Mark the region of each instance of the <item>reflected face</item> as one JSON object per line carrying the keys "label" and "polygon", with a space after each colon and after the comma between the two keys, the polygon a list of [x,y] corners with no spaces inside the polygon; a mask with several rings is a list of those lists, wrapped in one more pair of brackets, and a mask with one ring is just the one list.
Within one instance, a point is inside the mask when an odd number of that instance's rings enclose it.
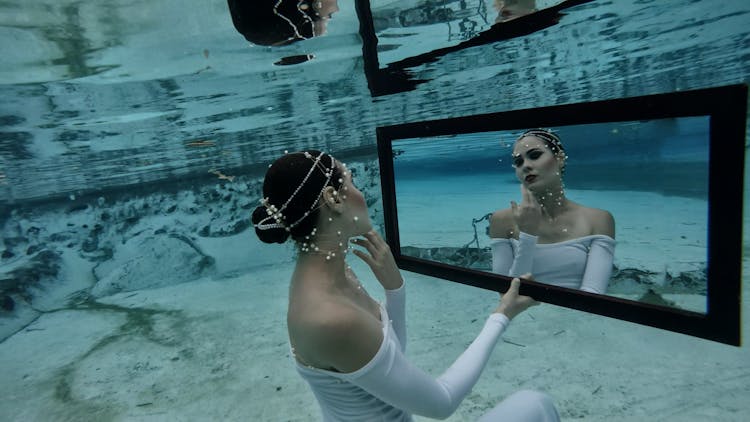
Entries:
{"label": "reflected face", "polygon": [[518,140],[515,145],[513,151],[512,160],[516,175],[519,181],[532,191],[555,184],[561,183],[561,169],[562,165],[561,161],[551,150],[543,140],[533,136],[527,136]]}
{"label": "reflected face", "polygon": [[318,0],[313,2],[313,7],[316,13],[320,18],[314,22],[315,35],[318,36],[326,34],[328,21],[332,18],[333,13],[338,12],[339,8],[336,0]]}
{"label": "reflected face", "polygon": [[498,13],[496,20],[496,22],[500,22],[509,20],[529,14],[536,10],[536,0],[493,0],[493,7]]}
{"label": "reflected face", "polygon": [[322,18],[331,18],[333,13],[338,12],[339,8],[336,0],[323,0],[316,2],[320,5],[317,10]]}

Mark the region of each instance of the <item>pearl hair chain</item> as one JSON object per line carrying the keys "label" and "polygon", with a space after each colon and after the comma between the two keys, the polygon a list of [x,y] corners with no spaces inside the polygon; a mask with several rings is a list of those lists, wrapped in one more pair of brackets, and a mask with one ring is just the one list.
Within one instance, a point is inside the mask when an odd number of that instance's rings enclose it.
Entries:
{"label": "pearl hair chain", "polygon": [[[313,161],[310,169],[303,179],[290,196],[279,208],[271,204],[268,198],[263,198],[260,202],[265,206],[268,216],[254,226],[259,229],[263,230],[277,228],[283,228],[288,232],[324,204],[321,199],[332,178],[335,167],[335,160],[332,156],[330,167],[326,167],[322,162],[324,152],[314,158],[309,152],[303,152],[304,156]],[[324,184],[315,200],[299,219],[289,224],[286,223],[286,218],[283,213],[307,182],[317,167],[325,177]],[[339,238],[338,245],[338,249],[324,250],[312,240],[317,234],[317,227],[313,227],[311,231],[303,240],[298,243],[301,252],[324,255],[328,261],[336,257],[338,253],[345,256],[351,248]],[[343,192],[348,192],[348,187],[344,185],[344,180],[349,174],[346,165],[342,163],[343,170],[342,177],[337,179],[339,190],[333,190],[332,195],[336,198],[347,199],[347,195]],[[359,216],[353,216],[352,221],[356,224],[359,220]],[[343,233],[339,230],[335,234],[340,238]],[[333,222],[333,217],[328,217],[328,222]],[[284,151],[286,155],[289,151]],[[270,223],[271,219],[275,222]]]}
{"label": "pearl hair chain", "polygon": [[[282,4],[283,0],[277,0],[273,8],[273,13],[287,23],[292,29],[294,36],[289,37],[284,41],[291,41],[296,39],[305,40],[309,38],[300,34],[299,29],[290,19],[278,11],[279,6]],[[300,0],[296,7],[305,22],[311,26],[312,37],[316,37],[314,21],[304,11],[302,6],[308,7],[310,6],[304,5],[304,0]],[[323,6],[321,1],[315,3],[315,7],[319,9]],[[317,11],[315,11],[316,15]]]}
{"label": "pearl hair chain", "polygon": [[[319,207],[317,206],[320,201],[320,197],[328,185],[332,176],[335,165],[335,160],[332,156],[330,168],[326,168],[321,162],[324,152],[314,158],[309,152],[303,152],[304,156],[313,161],[311,168],[303,179],[284,204],[279,208],[269,202],[269,198],[264,198],[259,201],[266,207],[267,217],[254,226],[261,230],[277,228],[283,228],[288,232],[308,216]],[[326,177],[320,192],[311,206],[299,219],[289,224],[285,223],[285,218],[283,212],[296,196],[311,176],[316,168],[320,170]],[[266,223],[273,219],[276,223]],[[343,183],[343,179],[339,178],[339,183]],[[335,191],[335,195],[339,194]]]}

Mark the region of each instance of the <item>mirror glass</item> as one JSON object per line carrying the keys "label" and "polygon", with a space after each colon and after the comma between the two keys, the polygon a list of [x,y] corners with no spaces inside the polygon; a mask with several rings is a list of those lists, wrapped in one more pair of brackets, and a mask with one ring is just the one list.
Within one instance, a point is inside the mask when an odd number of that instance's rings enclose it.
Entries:
{"label": "mirror glass", "polygon": [[[377,52],[379,63],[383,66],[431,51],[454,46],[471,39],[496,25],[502,25],[526,16],[541,15],[544,10],[567,8],[584,2],[577,0],[393,0],[368,0],[375,33],[378,40]],[[550,13],[549,18],[553,21],[559,20],[560,15]]]}
{"label": "mirror glass", "polygon": [[[614,244],[610,276],[605,280],[595,280],[604,294],[635,301],[703,313],[707,312],[707,254],[710,120],[708,116],[696,116],[548,127],[561,140],[566,157],[562,180],[565,198],[587,209],[607,210],[614,219]],[[489,272],[500,255],[494,248],[507,247],[514,241],[491,238],[489,228],[492,213],[511,208],[511,201],[522,204],[521,179],[525,177],[523,171],[516,172],[513,161],[514,146],[522,130],[504,130],[392,140],[395,197],[398,213],[398,234],[403,255]],[[545,275],[533,277],[536,281],[560,285],[555,259],[582,250],[584,255],[596,249],[587,233],[564,233],[567,225],[558,222],[551,225],[560,229],[556,242],[546,243],[541,235],[537,249],[546,249],[546,255],[536,255],[532,271]],[[590,214],[578,213],[584,220],[583,227],[589,227]],[[608,266],[605,253],[598,265]],[[544,176],[537,166],[533,171]],[[570,227],[582,226],[574,221]]]}

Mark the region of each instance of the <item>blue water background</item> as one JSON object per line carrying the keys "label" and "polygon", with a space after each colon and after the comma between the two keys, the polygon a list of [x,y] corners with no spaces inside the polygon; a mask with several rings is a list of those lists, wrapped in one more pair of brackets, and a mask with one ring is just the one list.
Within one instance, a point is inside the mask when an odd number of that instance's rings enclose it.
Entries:
{"label": "blue water background", "polygon": [[[228,174],[261,175],[268,164],[286,150],[314,148],[330,151],[343,160],[375,160],[375,127],[399,123],[704,88],[750,82],[750,3],[745,0],[672,0],[594,1],[568,10],[558,25],[523,37],[467,49],[411,69],[415,78],[429,80],[413,91],[372,99],[366,82],[354,4],[342,1],[326,36],[276,49],[250,46],[233,29],[224,3],[193,0],[75,2],[74,1],[0,2],[0,215],[3,219],[44,204],[59,204],[61,219],[86,196],[111,198],[124,192],[134,195],[220,183],[212,169]],[[696,339],[685,339],[642,327],[593,317],[576,319],[576,330],[594,326],[591,338],[610,333],[600,351],[575,344],[581,355],[595,363],[597,353],[631,353],[620,358],[621,368],[607,368],[607,374],[628,379],[656,371],[662,363],[685,362],[689,367],[663,376],[680,390],[668,391],[646,384],[633,391],[617,390],[606,412],[636,420],[650,419],[650,409],[661,409],[660,418],[684,411],[659,404],[677,395],[692,403],[687,411],[700,420],[741,418],[747,411],[747,346],[738,351]],[[571,159],[569,185],[599,180],[584,163],[608,164],[625,156],[657,167],[674,160],[702,165],[700,138],[681,133],[657,141],[639,135],[639,147],[616,152],[626,144],[590,146],[590,137],[568,132],[563,135]],[[282,392],[256,388],[263,372],[241,372],[240,393],[223,395],[203,378],[184,380],[202,396],[183,404],[204,407],[217,401],[223,405],[216,417],[248,403],[270,420],[289,405],[286,394],[297,386],[295,408],[314,405],[301,382]],[[260,353],[247,365],[274,362],[288,351],[282,336],[261,336],[282,324],[284,286],[270,293],[242,280],[243,294],[259,308],[270,303],[275,308],[258,316],[253,309],[238,311],[237,331],[259,332]],[[412,322],[428,324],[410,348],[413,357],[437,347],[457,353],[464,346],[447,337],[436,347],[429,324],[438,325],[434,314],[411,313]],[[445,302],[455,287],[436,282],[437,296],[412,297],[411,307],[428,302],[446,312],[441,325],[460,320],[462,331],[469,320]],[[616,380],[601,380],[596,368],[591,370],[592,384],[569,396],[576,404],[564,403],[569,418],[598,418],[578,411],[605,383]],[[491,174],[507,174],[508,185],[514,183],[507,146],[498,149],[481,162]],[[390,53],[427,51],[457,40],[432,36],[415,45],[389,39]],[[586,187],[606,191],[645,186],[650,178],[644,173],[630,172],[631,180],[604,180],[604,185]],[[690,180],[658,194],[699,197],[705,189],[705,177]],[[246,337],[213,332],[210,325],[192,344],[218,344],[226,339],[250,342]],[[281,57],[314,52],[315,59],[297,66],[273,66]],[[199,367],[199,375],[217,369],[222,380],[233,379],[239,366]],[[566,340],[560,331],[530,333],[554,342]],[[6,391],[24,394],[23,372]],[[570,366],[542,368],[566,380]],[[479,162],[475,158],[439,167],[444,171]],[[135,399],[130,410],[147,412],[151,404]],[[196,309],[223,310],[223,303],[198,303]],[[645,333],[643,343],[633,335],[620,338],[616,331]],[[63,415],[70,405],[62,400],[51,410]],[[240,254],[252,236],[248,230],[242,246],[226,252]],[[44,396],[21,413],[46,404]],[[222,351],[210,350],[206,359],[212,362]],[[85,327],[70,326],[70,339]],[[66,394],[66,384],[56,384],[56,393]],[[101,390],[92,382],[91,397],[97,397]],[[129,378],[112,388],[125,391]],[[661,348],[675,352],[674,357],[660,355]],[[748,332],[747,312],[743,312],[744,334]],[[228,417],[243,421],[247,414],[233,414]],[[292,271],[287,255],[288,265],[273,274]],[[216,283],[202,288],[216,294]],[[652,401],[636,393],[647,389]],[[246,353],[248,343],[234,347]],[[532,348],[512,350],[533,354]],[[554,343],[544,353],[555,353]]]}

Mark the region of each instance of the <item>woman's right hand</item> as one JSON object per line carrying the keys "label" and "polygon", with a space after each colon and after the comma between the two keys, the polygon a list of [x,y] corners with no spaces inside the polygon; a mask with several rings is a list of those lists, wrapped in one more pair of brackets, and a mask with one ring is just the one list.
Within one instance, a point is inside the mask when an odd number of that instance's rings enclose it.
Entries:
{"label": "woman's right hand", "polygon": [[[512,279],[510,287],[502,296],[498,307],[496,308],[495,313],[501,313],[508,317],[511,320],[517,315],[529,308],[529,307],[539,305],[539,303],[530,297],[519,295],[520,279],[516,277]],[[531,278],[531,274],[524,274],[522,278]]]}
{"label": "woman's right hand", "polygon": [[522,200],[520,205],[511,200],[511,209],[514,222],[519,231],[532,235],[537,235],[540,222],[544,213],[543,207],[539,203],[533,193],[528,190],[523,184],[520,185]]}
{"label": "woman's right hand", "polygon": [[351,240],[352,243],[364,247],[368,253],[356,249],[352,252],[361,259],[370,267],[377,279],[384,288],[388,290],[394,290],[400,288],[403,284],[403,279],[392,254],[389,246],[381,236],[375,230],[371,230],[364,234],[362,238],[356,238]]}

